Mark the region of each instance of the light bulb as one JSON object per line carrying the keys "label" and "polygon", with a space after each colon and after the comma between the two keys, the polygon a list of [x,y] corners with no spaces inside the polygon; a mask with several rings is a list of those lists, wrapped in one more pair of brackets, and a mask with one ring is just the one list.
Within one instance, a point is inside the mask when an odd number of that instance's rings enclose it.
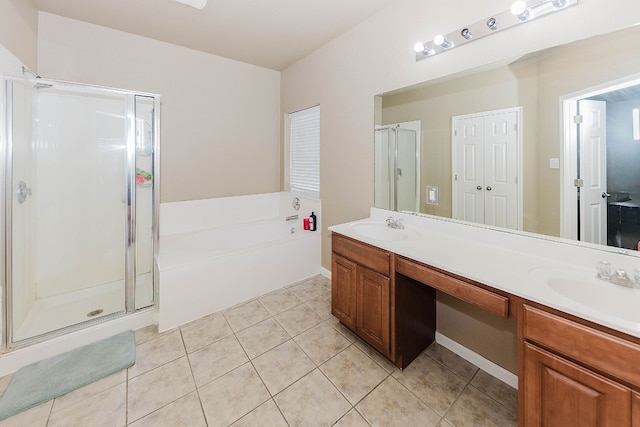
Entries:
{"label": "light bulb", "polygon": [[447,39],[443,35],[439,34],[440,35],[435,36],[434,41],[433,39],[434,44],[443,47],[444,49],[448,49],[452,47],[453,47],[453,43]]}
{"label": "light bulb", "polygon": [[527,8],[527,4],[525,0],[519,0],[515,2],[514,2],[511,7],[511,13],[516,16],[522,21],[528,20],[529,16],[529,12]]}
{"label": "light bulb", "polygon": [[416,53],[423,53],[425,50],[425,46],[422,42],[418,42],[414,44],[413,48]]}

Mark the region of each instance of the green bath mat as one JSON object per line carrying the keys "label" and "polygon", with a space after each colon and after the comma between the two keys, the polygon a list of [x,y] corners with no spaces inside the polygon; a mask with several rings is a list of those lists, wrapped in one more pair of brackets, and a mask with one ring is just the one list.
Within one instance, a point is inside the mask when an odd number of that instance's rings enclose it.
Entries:
{"label": "green bath mat", "polygon": [[0,421],[25,410],[79,388],[100,379],[132,366],[135,362],[135,341],[133,331],[130,330],[111,337],[21,368],[15,374],[10,384],[0,402]]}

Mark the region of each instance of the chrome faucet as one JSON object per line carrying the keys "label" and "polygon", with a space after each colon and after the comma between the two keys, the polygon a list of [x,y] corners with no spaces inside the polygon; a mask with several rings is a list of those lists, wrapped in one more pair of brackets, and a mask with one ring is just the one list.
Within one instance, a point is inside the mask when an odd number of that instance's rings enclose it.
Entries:
{"label": "chrome faucet", "polygon": [[386,219],[386,223],[390,228],[397,229],[402,229],[406,228],[404,226],[403,219],[395,219],[391,216]]}
{"label": "chrome faucet", "polygon": [[286,220],[286,222],[292,221],[294,220],[298,220],[299,218],[299,217],[296,213],[296,215],[287,216],[285,220]]}
{"label": "chrome faucet", "polygon": [[640,272],[638,269],[634,270],[634,278],[630,277],[624,269],[616,269],[612,274],[610,264],[606,261],[599,261],[597,266],[598,272],[596,277],[602,280],[618,285],[631,288],[636,287],[640,287]]}
{"label": "chrome faucet", "polygon": [[629,287],[634,287],[634,283],[625,270],[621,269],[616,269],[613,275],[610,279],[611,283],[622,286]]}

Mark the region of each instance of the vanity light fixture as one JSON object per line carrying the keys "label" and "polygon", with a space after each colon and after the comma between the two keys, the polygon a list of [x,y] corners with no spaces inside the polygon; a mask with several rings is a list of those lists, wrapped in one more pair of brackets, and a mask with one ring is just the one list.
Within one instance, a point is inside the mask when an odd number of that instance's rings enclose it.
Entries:
{"label": "vanity light fixture", "polygon": [[175,1],[192,7],[198,9],[202,10],[206,5],[208,0],[175,0]]}
{"label": "vanity light fixture", "polygon": [[633,140],[636,141],[640,141],[640,109],[636,108],[634,108],[633,110],[632,108],[633,132]]}
{"label": "vanity light fixture", "polygon": [[546,15],[560,11],[579,4],[579,0],[518,0],[513,3],[510,9],[494,15],[486,19],[479,21],[448,34],[440,34],[430,41],[415,44],[416,61],[430,57],[489,35],[512,27],[532,21]]}

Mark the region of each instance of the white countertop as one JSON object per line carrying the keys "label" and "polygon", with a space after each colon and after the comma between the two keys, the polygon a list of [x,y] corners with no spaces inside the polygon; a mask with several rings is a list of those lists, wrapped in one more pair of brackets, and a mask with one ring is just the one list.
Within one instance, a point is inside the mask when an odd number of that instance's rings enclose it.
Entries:
{"label": "white countertop", "polygon": [[[640,289],[630,289],[595,278],[597,262],[601,260],[609,261],[613,269],[624,268],[633,278],[633,268],[640,268],[640,257],[620,254],[591,245],[580,245],[553,238],[546,238],[520,233],[503,232],[435,217],[418,216],[371,208],[371,217],[361,220],[329,227],[329,230],[409,258],[453,273],[520,297],[527,299],[640,338]],[[390,216],[403,219],[407,238],[399,241],[374,239],[358,233],[353,225],[364,222],[382,223]],[[564,281],[571,286],[558,290],[551,286],[552,281]]]}

